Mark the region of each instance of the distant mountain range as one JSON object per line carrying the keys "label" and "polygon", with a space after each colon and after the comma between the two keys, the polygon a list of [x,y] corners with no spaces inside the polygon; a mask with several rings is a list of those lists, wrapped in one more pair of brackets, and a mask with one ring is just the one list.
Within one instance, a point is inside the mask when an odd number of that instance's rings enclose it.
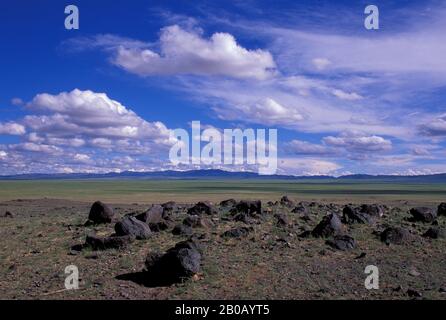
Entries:
{"label": "distant mountain range", "polygon": [[119,173],[112,172],[101,174],[83,173],[49,174],[25,174],[0,176],[0,180],[40,180],[85,179],[169,179],[191,180],[206,179],[250,179],[271,180],[275,179],[296,180],[304,180],[337,181],[335,182],[361,181],[404,182],[431,183],[446,183],[446,173],[429,175],[413,175],[409,176],[393,175],[373,175],[359,174],[347,175],[336,177],[324,175],[318,176],[302,176],[280,175],[260,175],[254,172],[233,172],[212,169],[207,170],[173,171],[173,170],[149,172],[137,172],[127,171]]}

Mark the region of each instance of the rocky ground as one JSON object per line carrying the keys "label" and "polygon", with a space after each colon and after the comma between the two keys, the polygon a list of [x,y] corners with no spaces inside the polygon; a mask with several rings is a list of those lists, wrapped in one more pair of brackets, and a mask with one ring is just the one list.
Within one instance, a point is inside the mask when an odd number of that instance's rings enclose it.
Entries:
{"label": "rocky ground", "polygon": [[[420,208],[403,201],[374,205],[304,202],[285,197],[275,202],[230,200],[214,204],[205,201],[193,204],[170,203],[149,205],[145,204],[108,205],[100,202],[94,204],[51,199],[6,201],[0,204],[0,298],[5,299],[446,299],[446,214],[446,205],[433,202]],[[65,268],[69,265],[78,266],[80,281],[78,290],[64,290]],[[369,264],[379,268],[379,289],[366,290],[364,283],[367,276],[364,271]]]}

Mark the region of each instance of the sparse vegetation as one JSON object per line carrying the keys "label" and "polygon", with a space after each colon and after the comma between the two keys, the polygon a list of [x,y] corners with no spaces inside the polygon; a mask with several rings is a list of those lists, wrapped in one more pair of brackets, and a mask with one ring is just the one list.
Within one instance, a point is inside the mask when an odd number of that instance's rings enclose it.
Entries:
{"label": "sparse vegetation", "polygon": [[[0,298],[7,299],[245,299],[408,299],[416,297],[411,290],[421,294],[421,298],[445,299],[446,274],[443,269],[446,262],[446,239],[423,236],[432,226],[431,222],[411,221],[410,208],[424,206],[435,210],[446,194],[438,192],[446,186],[430,186],[438,191],[430,198],[426,192],[415,193],[424,186],[393,185],[381,188],[383,194],[390,189],[396,190],[391,198],[375,194],[371,196],[366,190],[380,190],[376,185],[356,185],[366,193],[352,197],[345,191],[353,186],[338,186],[314,184],[306,185],[285,183],[280,187],[273,181],[268,192],[266,182],[242,182],[235,188],[236,182],[228,182],[229,187],[204,191],[203,189],[184,191],[181,182],[165,182],[153,194],[142,186],[156,186],[154,181],[138,181],[133,185],[127,181],[121,185],[121,192],[114,201],[109,201],[116,193],[108,193],[112,189],[117,192],[119,182],[113,181],[91,186],[84,182],[60,182],[59,193],[51,194],[52,182],[45,182],[33,191],[39,199],[25,200],[32,194],[18,191],[24,183],[1,190],[0,210],[12,212],[13,217],[0,217]],[[145,286],[133,281],[122,279],[121,275],[142,272],[148,253],[163,252],[189,237],[172,235],[171,231],[174,225],[182,224],[190,207],[196,202],[212,199],[219,213],[205,216],[209,223],[196,225],[193,229],[203,247],[201,269],[197,275],[179,283],[166,286]],[[89,214],[93,196],[109,204],[121,217],[140,214],[148,209],[150,203],[159,203],[165,200],[176,200],[180,205],[169,214],[172,221],[168,229],[153,233],[148,239],[134,241],[127,248],[94,251],[89,248],[78,252],[70,248],[75,245],[84,243],[87,234],[93,233],[103,238],[114,233],[114,223],[83,226]],[[346,234],[355,239],[355,247],[344,252],[326,244],[327,239],[301,235],[312,231],[327,213],[337,213],[341,218],[344,205],[350,204],[354,209],[364,203],[377,203],[384,205],[383,216],[372,219],[370,223],[342,223]],[[230,207],[219,207],[217,200],[227,199],[262,199],[262,213],[250,212],[247,222],[235,221]],[[400,227],[409,231],[410,237],[407,243],[385,245],[379,235],[389,227]],[[364,286],[364,268],[371,263],[380,268],[380,289],[368,291]],[[65,267],[71,264],[78,266],[80,273],[80,290],[64,291]],[[223,233],[241,227],[249,227],[245,237],[222,237]],[[434,222],[436,228],[443,230],[446,226],[446,217],[440,214]],[[291,206],[282,204],[278,201],[285,193],[295,203]],[[294,210],[295,206],[305,206],[309,218],[303,219],[304,211]],[[194,185],[209,185],[210,181],[192,181]],[[90,189],[89,201],[79,201]],[[161,190],[167,196],[154,201]],[[49,199],[60,195],[67,199]],[[245,187],[244,191],[230,190]],[[272,200],[268,206],[265,200]],[[317,194],[316,187],[322,188]]]}

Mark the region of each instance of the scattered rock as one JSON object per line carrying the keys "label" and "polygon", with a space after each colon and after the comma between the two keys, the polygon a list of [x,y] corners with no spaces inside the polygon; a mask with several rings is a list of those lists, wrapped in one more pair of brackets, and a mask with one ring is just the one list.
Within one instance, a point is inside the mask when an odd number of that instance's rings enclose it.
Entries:
{"label": "scattered rock", "polygon": [[337,214],[333,213],[324,217],[318,225],[313,229],[312,234],[313,236],[318,237],[328,237],[336,235],[341,234],[343,230],[343,227],[341,222]]}
{"label": "scattered rock", "polygon": [[336,236],[332,239],[326,241],[327,244],[331,247],[340,250],[345,251],[353,249],[356,247],[356,241],[351,236],[345,235],[339,235],[337,236]]}
{"label": "scattered rock", "polygon": [[446,216],[446,204],[444,201],[442,204],[441,202],[437,209],[437,215],[440,216]]}
{"label": "scattered rock", "polygon": [[96,224],[105,223],[109,223],[113,222],[116,218],[113,209],[104,203],[100,201],[95,201],[97,202],[94,202],[90,210],[88,218],[91,223]]}
{"label": "scattered rock", "polygon": [[163,220],[163,221],[156,223],[150,223],[148,224],[151,231],[154,232],[158,232],[166,230],[170,228],[172,223],[171,222],[170,220]]}
{"label": "scattered rock", "polygon": [[164,215],[164,208],[160,205],[155,204],[147,210],[147,211],[136,216],[136,219],[148,224],[152,223],[155,224],[161,222],[164,218],[163,213]]}
{"label": "scattered rock", "polygon": [[254,224],[256,221],[251,217],[247,215],[249,214],[243,213],[237,213],[237,214],[233,216],[233,220],[242,222],[246,224]]}
{"label": "scattered rock", "polygon": [[163,253],[156,251],[152,251],[154,252],[149,252],[145,260],[145,264],[146,270],[151,270],[160,259],[163,255]]}
{"label": "scattered rock", "polygon": [[308,215],[309,214],[308,210],[304,205],[300,204],[299,204],[290,212],[304,215]]}
{"label": "scattered rock", "polygon": [[408,289],[407,291],[407,295],[410,297],[418,298],[422,297],[422,295],[419,291],[412,289]]}
{"label": "scattered rock", "polygon": [[235,238],[247,237],[246,236],[254,229],[251,227],[239,227],[227,231],[222,234],[222,237]]}
{"label": "scattered rock", "polygon": [[381,217],[384,215],[384,211],[383,206],[376,204],[363,204],[358,208],[359,210],[359,211],[373,217]]}
{"label": "scattered rock", "polygon": [[184,224],[178,224],[173,228],[172,233],[174,235],[186,235],[188,236],[193,234],[193,230],[192,227]]}
{"label": "scattered rock", "polygon": [[205,228],[209,228],[213,226],[213,224],[210,220],[203,218],[205,217],[193,215],[189,215],[183,220],[183,224],[187,226],[189,226],[193,228],[201,228],[199,227]]}
{"label": "scattered rock", "polygon": [[397,285],[399,286],[392,288],[392,291],[397,292],[399,292],[403,290],[403,287],[401,285]]}
{"label": "scattered rock", "polygon": [[438,227],[431,227],[422,235],[425,237],[431,238],[433,239],[446,238],[446,230],[442,228]]}
{"label": "scattered rock", "polygon": [[164,254],[156,253],[150,253],[147,257],[145,263],[147,275],[152,278],[157,278],[168,283],[174,283],[182,281],[184,279],[192,277],[200,271],[201,257],[200,249],[196,242],[192,240],[186,240],[178,243]]}
{"label": "scattered rock", "polygon": [[344,207],[342,221],[347,224],[357,223],[368,224],[373,222],[373,217],[368,214],[364,212],[362,212],[360,208],[355,208],[351,206],[348,205]]}
{"label": "scattered rock", "polygon": [[173,201],[169,201],[160,205],[164,208],[164,215],[169,214],[176,210],[178,210],[178,206],[176,202]]}
{"label": "scattered rock", "polygon": [[403,244],[407,242],[410,238],[410,234],[409,231],[401,227],[389,227],[384,230],[380,235],[380,237],[381,241],[387,244]]}
{"label": "scattered rock", "polygon": [[94,235],[87,235],[86,240],[85,246],[90,246],[94,250],[118,249],[124,248],[135,239],[132,235],[117,236],[113,236],[102,238],[98,237]]}
{"label": "scattered rock", "polygon": [[361,259],[365,257],[366,255],[365,251],[364,253],[363,251],[359,256],[355,257],[356,261],[357,259]]}
{"label": "scattered rock", "polygon": [[275,216],[277,220],[276,225],[280,227],[285,227],[289,225],[290,225],[290,223],[288,217],[284,214],[276,214]]}
{"label": "scattered rock", "polygon": [[410,213],[412,216],[412,220],[416,222],[433,222],[437,217],[437,213],[432,210],[431,208],[423,207],[418,207],[410,209]]}
{"label": "scattered rock", "polygon": [[4,213],[4,217],[7,218],[14,218],[14,214],[9,211],[7,211]]}
{"label": "scattered rock", "polygon": [[294,201],[292,201],[288,196],[284,196],[280,199],[280,203],[282,206],[291,207],[295,205]]}
{"label": "scattered rock", "polygon": [[205,202],[199,202],[192,207],[188,209],[187,213],[191,215],[200,215],[205,214],[210,215],[217,214],[217,211],[215,207],[212,203],[208,201],[203,201]]}
{"label": "scattered rock", "polygon": [[239,202],[235,205],[235,207],[230,212],[234,215],[238,213],[243,213],[251,215],[256,214],[261,214],[262,212],[261,206],[261,202],[260,200],[254,201],[249,201],[243,200]]}
{"label": "scattered rock", "polygon": [[231,199],[224,200],[220,202],[220,206],[225,207],[233,207],[237,202],[236,200],[231,198]]}
{"label": "scattered rock", "polygon": [[146,239],[150,237],[152,233],[149,226],[143,222],[134,217],[128,216],[124,218],[120,222],[116,223],[115,228],[116,235],[120,236],[129,235],[133,235],[136,239],[140,240],[142,239]]}

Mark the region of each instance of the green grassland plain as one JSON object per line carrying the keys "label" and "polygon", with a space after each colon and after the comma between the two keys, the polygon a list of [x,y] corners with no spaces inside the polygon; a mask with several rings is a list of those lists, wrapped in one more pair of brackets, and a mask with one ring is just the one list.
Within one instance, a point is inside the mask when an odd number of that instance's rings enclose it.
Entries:
{"label": "green grassland plain", "polygon": [[296,181],[284,180],[142,180],[128,180],[121,179],[117,180],[0,180],[0,201],[5,201],[19,199],[39,199],[43,198],[62,199],[88,202],[98,200],[102,200],[111,203],[158,203],[173,200],[173,201],[189,203],[201,200],[219,201],[227,198],[246,199],[276,200],[283,195],[288,195],[301,200],[343,203],[348,202],[385,202],[404,201],[416,203],[433,203],[446,201],[446,184],[440,183],[399,183],[368,181],[364,180],[347,182],[303,180]]}

